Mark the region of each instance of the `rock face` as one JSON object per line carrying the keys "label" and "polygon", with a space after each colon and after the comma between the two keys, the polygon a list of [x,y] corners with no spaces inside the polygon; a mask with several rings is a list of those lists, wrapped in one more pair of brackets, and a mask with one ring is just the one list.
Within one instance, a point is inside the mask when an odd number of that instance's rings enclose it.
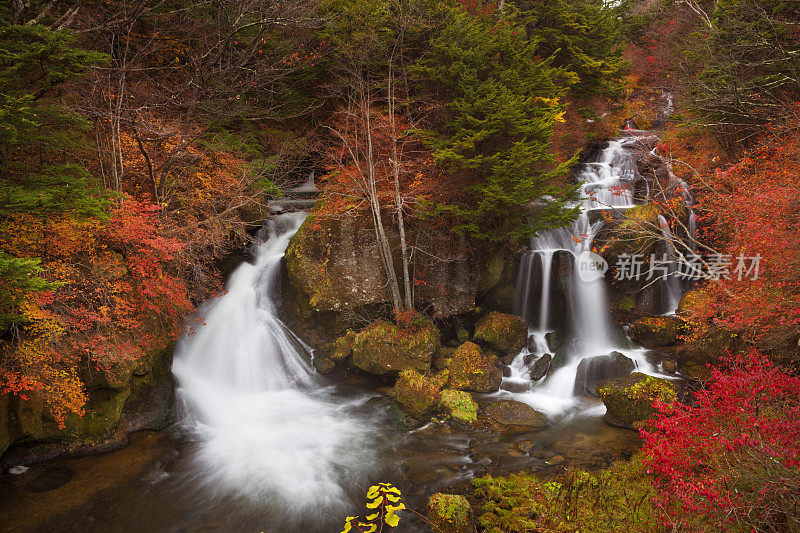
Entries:
{"label": "rock face", "polygon": [[428,518],[433,525],[436,531],[443,533],[466,533],[474,531],[473,518],[472,510],[468,501],[464,496],[439,493],[435,493],[430,498],[428,504]]}
{"label": "rock face", "polygon": [[440,375],[428,378],[413,370],[406,370],[401,372],[398,380],[395,385],[396,399],[406,413],[417,419],[423,419],[430,415],[439,402],[441,395],[441,390],[447,380],[447,370]]}
{"label": "rock face", "polygon": [[666,380],[638,373],[634,373],[627,377],[616,379],[602,386],[597,386],[596,392],[608,409],[604,420],[613,425],[633,429],[637,429],[655,413],[653,402],[659,400],[666,403],[670,403],[676,399],[675,385]]}
{"label": "rock face", "polygon": [[[297,233],[293,237],[286,252],[285,261],[289,281],[301,300],[300,304],[316,312],[338,312],[390,302],[387,282],[376,243],[372,218],[368,210],[355,210],[335,215],[322,214],[323,204],[320,200]],[[425,278],[425,284],[419,286],[417,296],[423,303],[430,304],[436,318],[469,312],[475,307],[481,265],[469,254],[472,248],[466,241],[460,242],[457,237],[424,237],[411,226],[406,231],[413,245],[441,259],[417,266],[418,275]],[[383,218],[388,238],[394,250],[400,249],[396,224],[391,213],[386,211]],[[395,259],[397,273],[402,272],[399,254]]]}
{"label": "rock face", "polygon": [[449,388],[460,390],[476,392],[493,392],[499,390],[502,377],[502,372],[496,365],[493,359],[484,354],[479,346],[471,342],[465,342],[453,354],[450,364],[450,377]]}
{"label": "rock face", "polygon": [[477,420],[478,405],[468,392],[447,389],[442,391],[439,402],[440,411],[448,418],[457,422],[464,423],[471,423]]}
{"label": "rock face", "polygon": [[635,367],[635,363],[629,358],[618,352],[613,352],[608,355],[586,358],[580,361],[577,369],[573,391],[574,396],[596,396],[596,387],[604,384],[614,379],[625,377],[631,374]]}
{"label": "rock face", "polygon": [[417,327],[405,329],[385,320],[378,320],[354,336],[352,352],[353,365],[369,373],[380,375],[393,371],[412,369],[423,374],[429,370],[433,358],[440,347],[440,338],[438,329],[429,322]]}
{"label": "rock face", "polygon": [[508,435],[543,430],[547,425],[547,421],[546,417],[526,404],[511,400],[503,400],[490,404],[485,411],[487,416],[499,424],[502,428],[502,433]]}
{"label": "rock face", "polygon": [[685,330],[685,324],[681,319],[674,316],[661,316],[659,317],[649,317],[643,318],[635,322],[630,328],[629,333],[632,340],[645,347],[652,348],[670,346],[677,344],[681,342],[681,336]]}
{"label": "rock face", "polygon": [[477,341],[483,341],[493,349],[508,354],[516,354],[525,346],[527,339],[527,322],[521,316],[493,312],[477,320],[474,337]]}
{"label": "rock face", "polygon": [[171,422],[173,389],[170,372],[172,345],[165,349],[146,354],[123,369],[106,376],[95,374],[81,376],[89,391],[84,417],[73,414],[67,415],[64,428],[60,428],[47,409],[41,397],[34,393],[25,400],[13,395],[0,395],[0,455],[16,443],[25,444],[8,451],[3,459],[3,466],[28,464],[66,454],[82,453],[119,447],[126,442],[125,434],[144,429],[161,430]]}

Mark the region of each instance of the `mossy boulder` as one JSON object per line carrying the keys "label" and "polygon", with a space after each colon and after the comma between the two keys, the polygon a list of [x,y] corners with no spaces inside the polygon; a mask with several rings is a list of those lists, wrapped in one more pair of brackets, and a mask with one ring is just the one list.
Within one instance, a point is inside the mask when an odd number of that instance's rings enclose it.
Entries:
{"label": "mossy boulder", "polygon": [[703,293],[699,290],[693,290],[687,292],[682,296],[675,314],[680,317],[687,318],[692,308],[702,301]]}
{"label": "mossy boulder", "polygon": [[486,407],[485,412],[488,417],[500,425],[501,433],[509,435],[543,430],[547,425],[547,418],[536,410],[524,403],[512,400],[503,400],[493,403]]}
{"label": "mossy boulder", "polygon": [[312,361],[313,365],[317,371],[321,374],[325,374],[329,373],[334,370],[335,366],[335,362],[330,359],[326,357],[320,356],[315,356]]}
{"label": "mossy boulder", "polygon": [[466,423],[471,423],[477,420],[478,405],[468,392],[449,389],[442,391],[439,402],[439,408],[446,417],[457,422]]}
{"label": "mossy boulder", "polygon": [[340,337],[326,346],[323,351],[325,357],[335,363],[339,362],[344,360],[352,355],[357,333],[352,330],[348,330],[345,335]]}
{"label": "mossy boulder", "polygon": [[[391,302],[386,275],[375,236],[372,215],[368,208],[329,212],[324,196],[316,204],[302,225],[292,238],[285,254],[285,263],[288,281],[297,297],[297,305],[316,314],[332,312],[338,315],[345,311],[380,306]],[[407,236],[421,252],[439,257],[441,248],[448,246],[447,258],[426,264],[426,284],[417,288],[415,297],[431,309],[436,319],[470,312],[476,305],[478,278],[483,265],[477,265],[467,237],[458,237],[455,245],[452,235],[420,234],[419,227],[410,222],[406,226]],[[391,249],[395,251],[394,261],[400,265],[400,238],[395,224],[385,224],[386,234]],[[393,213],[388,209],[382,214],[387,221],[393,218]]]}
{"label": "mossy boulder", "polygon": [[452,357],[449,368],[450,372],[449,388],[475,392],[491,392],[499,390],[502,379],[502,373],[495,363],[495,359],[486,355],[476,343],[466,342],[456,349]]}
{"label": "mossy boulder", "polygon": [[640,428],[655,412],[653,404],[656,399],[666,403],[674,402],[676,398],[675,386],[667,380],[646,375],[636,372],[627,377],[617,379],[603,385],[597,386],[596,392],[608,409],[604,420],[613,425],[633,429]]}
{"label": "mossy boulder", "polygon": [[545,340],[547,344],[548,349],[554,352],[560,349],[564,342],[564,335],[563,331],[559,330],[555,330],[549,332],[545,334]]}
{"label": "mossy boulder", "polygon": [[441,370],[448,369],[454,353],[456,349],[449,347],[441,347],[437,352],[432,362],[432,367],[436,370]]}
{"label": "mossy boulder", "polygon": [[689,340],[677,350],[677,362],[680,373],[689,378],[700,380],[708,380],[712,375],[707,365],[717,364],[718,360],[727,350],[734,354],[740,349],[742,344],[737,336],[723,329],[709,326],[705,331],[693,334]]}
{"label": "mossy boulder", "polygon": [[406,413],[417,419],[423,419],[430,415],[439,402],[442,389],[447,380],[447,371],[432,377],[426,377],[413,370],[402,371],[394,387],[397,401]]}
{"label": "mossy boulder", "polygon": [[516,354],[525,346],[527,339],[527,324],[524,318],[517,315],[506,314],[497,312],[493,312],[477,320],[474,338],[485,343],[493,349],[509,354]]}
{"label": "mossy boulder", "polygon": [[577,370],[574,383],[573,392],[574,396],[596,396],[596,387],[618,378],[629,376],[635,368],[635,362],[620,352],[613,352],[607,355],[585,358],[580,361]]}
{"label": "mossy boulder", "polygon": [[686,329],[685,323],[679,318],[674,316],[661,316],[659,317],[647,317],[640,319],[630,326],[629,333],[631,339],[641,345],[650,348],[662,347],[676,345],[682,341],[681,336],[685,333]]}
{"label": "mossy boulder", "polygon": [[393,371],[412,369],[423,374],[428,371],[434,356],[440,348],[440,337],[438,329],[430,321],[410,328],[402,328],[391,322],[384,320],[378,320],[356,335],[353,344],[353,365],[369,373],[380,375]]}
{"label": "mossy boulder", "polygon": [[468,533],[474,531],[473,519],[473,515],[471,507],[468,501],[464,496],[440,493],[435,493],[430,498],[428,502],[428,518],[433,525],[436,531],[443,533]]}

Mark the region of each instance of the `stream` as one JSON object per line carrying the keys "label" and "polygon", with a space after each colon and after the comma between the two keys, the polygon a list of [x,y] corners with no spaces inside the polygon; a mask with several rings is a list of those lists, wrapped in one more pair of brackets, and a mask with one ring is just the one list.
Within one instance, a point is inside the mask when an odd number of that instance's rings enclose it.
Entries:
{"label": "stream", "polygon": [[[395,405],[367,378],[353,377],[338,381],[317,374],[311,365],[311,350],[278,317],[275,302],[284,250],[305,217],[301,212],[272,216],[261,232],[254,261],[241,264],[230,277],[225,293],[204,305],[193,332],[178,343],[174,363],[180,422],[164,433],[135,433],[127,447],[104,455],[59,460],[37,465],[19,475],[4,475],[0,484],[0,523],[3,531],[221,531],[310,532],[339,531],[345,516],[362,512],[365,492],[371,484],[385,480],[401,488],[408,506],[424,514],[426,500],[434,491],[465,491],[475,476],[530,470],[546,475],[561,473],[565,467],[600,468],[637,450],[638,434],[603,423],[604,407],[597,398],[572,396],[577,369],[582,358],[620,351],[635,361],[638,371],[661,376],[658,366],[649,362],[643,349],[632,347],[614,329],[606,303],[606,287],[602,280],[586,282],[573,274],[567,316],[556,317],[551,298],[555,258],[569,253],[577,273],[582,252],[587,251],[603,220],[592,222],[591,211],[610,204],[624,209],[633,205],[632,193],[610,195],[610,187],[629,187],[636,165],[628,146],[636,140],[622,138],[610,142],[581,172],[583,213],[573,226],[535,237],[520,262],[515,308],[529,320],[529,345],[513,360],[499,392],[475,398],[483,405],[502,397],[522,401],[547,414],[554,423],[542,432],[504,437],[480,425],[458,430],[436,423],[408,429]],[[560,319],[569,322],[573,339],[564,365],[547,378],[532,380],[529,365],[549,351],[546,336]],[[399,531],[427,531],[423,524],[407,513]],[[533,287],[531,271],[538,261],[540,286]]]}

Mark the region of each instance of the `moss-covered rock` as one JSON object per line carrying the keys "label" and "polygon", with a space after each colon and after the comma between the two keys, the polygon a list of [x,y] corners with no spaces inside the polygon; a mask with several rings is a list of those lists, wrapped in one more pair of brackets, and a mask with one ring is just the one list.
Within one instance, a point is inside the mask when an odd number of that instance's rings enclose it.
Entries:
{"label": "moss-covered rock", "polygon": [[506,314],[497,312],[493,312],[477,320],[474,338],[487,344],[494,349],[509,354],[516,354],[525,346],[527,339],[527,324],[524,318],[517,315]]}
{"label": "moss-covered rock", "polygon": [[468,533],[474,531],[473,518],[472,510],[468,501],[464,496],[439,493],[435,493],[430,498],[428,504],[428,518],[433,525],[436,531],[443,533]]}
{"label": "moss-covered rock", "polygon": [[356,335],[353,344],[353,365],[369,373],[381,375],[393,371],[412,369],[423,374],[429,370],[433,358],[440,347],[440,338],[438,329],[430,322],[424,322],[422,325],[410,328],[402,328],[391,322],[384,320],[378,320]]}
{"label": "moss-covered rock", "polygon": [[348,330],[345,335],[340,337],[325,347],[324,352],[325,357],[336,363],[344,360],[352,355],[357,333],[352,330]]}
{"label": "moss-covered rock", "polygon": [[680,318],[673,316],[661,316],[657,317],[646,317],[638,320],[630,327],[629,334],[632,340],[643,346],[650,348],[670,346],[677,344],[681,342],[681,337],[686,331],[685,323]]}
{"label": "moss-covered rock", "polygon": [[441,347],[437,352],[432,362],[432,367],[436,370],[441,370],[448,369],[450,365],[455,349],[450,347]]}
{"label": "moss-covered rock", "polygon": [[315,356],[312,361],[313,365],[317,371],[321,374],[325,374],[329,373],[334,370],[335,366],[335,362],[330,359],[326,357],[320,356]]}
{"label": "moss-covered rock", "polygon": [[413,370],[402,371],[394,387],[397,401],[406,413],[417,419],[423,419],[430,415],[439,402],[441,395],[441,391],[447,376],[436,376],[432,378],[428,378]]}
{"label": "moss-covered rock", "polygon": [[[298,305],[315,313],[340,312],[385,304],[391,302],[386,276],[375,237],[372,215],[369,209],[354,209],[332,214],[325,213],[324,196],[312,210],[303,224],[291,239],[285,255],[287,278],[298,298]],[[457,237],[458,243],[454,245],[452,235],[421,234],[411,222],[406,228],[407,235],[420,250],[439,257],[442,246],[449,245],[447,259],[426,263],[424,275],[427,283],[416,291],[415,296],[421,302],[428,304],[437,318],[470,312],[475,306],[479,274],[483,265],[477,265],[468,240]],[[399,265],[399,235],[395,224],[387,224],[385,228],[391,249],[398,252],[395,260]],[[384,215],[388,221],[394,216],[387,210]]]}
{"label": "moss-covered rock", "polygon": [[607,355],[585,358],[580,361],[576,373],[573,390],[574,396],[594,396],[596,392],[596,387],[618,378],[629,376],[635,368],[635,362],[620,352],[615,351]]}
{"label": "moss-covered rock", "polygon": [[450,379],[449,388],[477,392],[492,392],[499,389],[502,378],[502,372],[496,365],[494,360],[483,353],[481,349],[476,343],[466,342],[459,347],[453,354],[450,364]]}
{"label": "moss-covered rock", "polygon": [[714,365],[727,350],[735,354],[741,347],[741,343],[736,335],[720,328],[710,327],[704,331],[693,334],[690,340],[680,347],[677,351],[677,362],[680,373],[689,378],[700,380],[706,380],[711,377],[711,373],[707,365]]}
{"label": "moss-covered rock", "polygon": [[655,413],[653,403],[656,399],[669,404],[677,398],[674,385],[667,380],[646,375],[636,372],[627,377],[614,380],[606,384],[597,387],[596,392],[608,409],[604,419],[612,425],[634,429],[639,427]]}
{"label": "moss-covered rock", "polygon": [[477,420],[478,405],[468,392],[449,389],[442,391],[439,402],[439,406],[444,416],[455,421],[463,423],[471,423]]}
{"label": "moss-covered rock", "polygon": [[699,303],[703,293],[699,290],[693,290],[687,292],[682,296],[676,311],[676,315],[680,317],[687,317],[694,306]]}
{"label": "moss-covered rock", "polygon": [[500,425],[502,433],[508,435],[543,430],[547,425],[547,418],[542,414],[535,410],[531,407],[521,402],[510,400],[503,400],[493,403],[486,407],[486,415]]}

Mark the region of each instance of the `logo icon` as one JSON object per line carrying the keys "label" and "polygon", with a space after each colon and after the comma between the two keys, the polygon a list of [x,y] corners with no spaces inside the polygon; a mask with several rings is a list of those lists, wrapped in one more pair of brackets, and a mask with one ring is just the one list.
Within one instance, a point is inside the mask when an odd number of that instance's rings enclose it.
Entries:
{"label": "logo icon", "polygon": [[590,251],[583,251],[578,257],[576,263],[579,277],[582,281],[587,283],[595,281],[603,277],[608,269],[608,263],[603,257]]}

